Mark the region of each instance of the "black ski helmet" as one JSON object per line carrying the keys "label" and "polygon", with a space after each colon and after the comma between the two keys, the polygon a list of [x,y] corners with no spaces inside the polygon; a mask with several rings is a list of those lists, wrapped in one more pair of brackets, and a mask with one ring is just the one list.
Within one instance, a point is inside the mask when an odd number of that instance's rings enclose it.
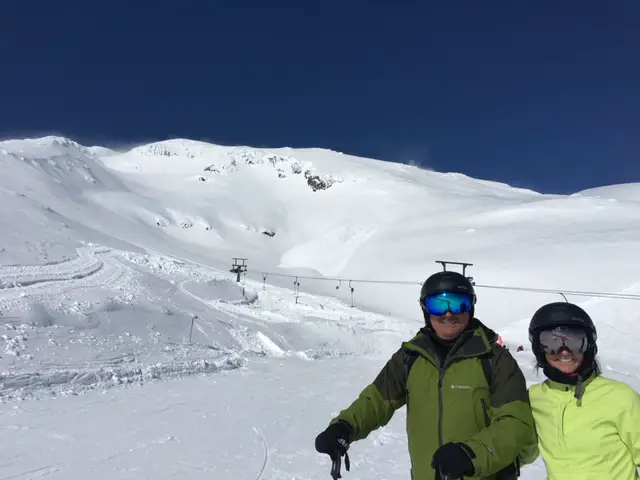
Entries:
{"label": "black ski helmet", "polygon": [[541,306],[534,314],[529,325],[529,339],[531,343],[533,351],[540,365],[544,365],[546,361],[539,343],[539,335],[541,331],[551,329],[560,326],[567,326],[583,328],[587,334],[588,344],[586,353],[592,361],[597,353],[596,339],[597,341],[597,333],[595,325],[587,312],[580,307],[574,304],[566,302],[554,302]]}
{"label": "black ski helmet", "polygon": [[439,293],[463,293],[471,295],[472,299],[472,306],[469,312],[471,319],[474,315],[474,306],[477,300],[474,288],[472,282],[466,277],[460,273],[453,271],[442,271],[431,275],[425,281],[422,286],[419,301],[427,323],[429,319],[429,315],[424,304],[426,297],[432,295]]}

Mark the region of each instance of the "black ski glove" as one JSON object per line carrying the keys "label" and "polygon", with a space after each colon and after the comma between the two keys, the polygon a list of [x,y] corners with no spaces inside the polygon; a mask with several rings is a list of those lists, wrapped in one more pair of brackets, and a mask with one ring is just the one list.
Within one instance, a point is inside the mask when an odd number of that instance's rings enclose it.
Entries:
{"label": "black ski glove", "polygon": [[350,461],[347,452],[349,445],[349,439],[353,431],[351,425],[343,421],[339,421],[330,425],[316,437],[315,444],[316,450],[320,453],[324,453],[329,455],[333,463],[331,473],[332,476],[335,480],[341,478],[340,471],[341,457],[345,455],[345,467],[348,472],[350,469]]}
{"label": "black ski glove", "polygon": [[435,452],[432,458],[432,466],[436,471],[452,479],[456,479],[465,476],[472,476],[475,472],[475,468],[472,461],[475,455],[471,448],[463,443],[446,443]]}
{"label": "black ski glove", "polygon": [[346,452],[350,443],[349,441],[352,431],[352,427],[347,422],[339,421],[330,425],[316,437],[315,444],[316,450],[320,453],[324,453],[329,455],[332,457],[335,455],[343,456]]}

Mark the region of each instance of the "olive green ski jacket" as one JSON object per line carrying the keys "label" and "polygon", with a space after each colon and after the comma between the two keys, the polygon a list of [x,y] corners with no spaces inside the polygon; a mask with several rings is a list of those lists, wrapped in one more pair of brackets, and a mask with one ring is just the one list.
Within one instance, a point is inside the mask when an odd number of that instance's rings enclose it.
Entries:
{"label": "olive green ski jacket", "polygon": [[[474,451],[475,478],[494,480],[496,473],[517,461],[521,465],[533,462],[539,454],[536,433],[524,376],[509,351],[497,343],[497,334],[473,318],[475,328],[462,332],[442,365],[433,349],[433,344],[428,332],[421,331],[397,350],[372,383],[366,387],[355,401],[330,422],[346,421],[353,427],[351,442],[365,438],[374,430],[388,423],[396,410],[406,404],[407,408],[406,428],[411,465],[411,480],[433,480],[436,474],[431,466],[432,456],[438,447],[448,442],[464,442]],[[486,379],[481,360],[481,356],[490,356],[492,365],[491,388]],[[411,351],[419,354],[409,371],[406,367]]]}

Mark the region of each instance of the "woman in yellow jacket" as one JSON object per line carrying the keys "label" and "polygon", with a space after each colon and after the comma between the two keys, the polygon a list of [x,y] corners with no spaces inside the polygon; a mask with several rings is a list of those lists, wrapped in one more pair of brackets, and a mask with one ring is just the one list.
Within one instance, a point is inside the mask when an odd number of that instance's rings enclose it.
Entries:
{"label": "woman in yellow jacket", "polygon": [[529,336],[538,367],[542,368],[547,379],[542,383],[530,387],[529,395],[538,435],[539,449],[545,464],[548,480],[637,480],[640,463],[640,395],[627,384],[603,377],[596,360],[597,346],[597,334],[593,321],[583,309],[574,304],[558,302],[545,305],[534,314],[529,327]]}

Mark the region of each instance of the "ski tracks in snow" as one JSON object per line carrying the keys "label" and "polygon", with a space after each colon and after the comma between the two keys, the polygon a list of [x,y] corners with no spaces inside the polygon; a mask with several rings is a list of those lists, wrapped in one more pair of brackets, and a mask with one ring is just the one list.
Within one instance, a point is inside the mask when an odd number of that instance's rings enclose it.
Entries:
{"label": "ski tracks in snow", "polygon": [[48,466],[41,467],[27,471],[18,474],[2,477],[1,476],[0,480],[7,480],[20,479],[24,478],[29,475],[38,474],[38,476],[42,476],[58,472],[59,468],[54,465],[46,465]]}
{"label": "ski tracks in snow", "polygon": [[270,453],[269,452],[269,445],[264,435],[260,429],[254,426],[253,430],[258,437],[261,441],[264,449],[264,460],[261,468],[255,480],[261,480],[264,473],[268,465]]}
{"label": "ski tracks in snow", "polygon": [[120,259],[120,252],[94,245],[77,248],[78,256],[72,260],[46,265],[0,266],[0,310],[12,310],[18,308],[25,298],[36,300],[44,298],[69,298],[67,293],[78,289],[85,290],[93,288],[106,288],[121,291],[125,295],[131,295],[134,273],[132,268]]}
{"label": "ski tracks in snow", "polygon": [[[156,286],[157,277],[170,282],[177,276],[188,276],[193,269],[163,258],[116,250],[93,244],[88,244],[77,249],[78,256],[70,260],[46,265],[0,266],[0,315],[5,314],[1,327],[7,332],[0,337],[5,349],[0,353],[5,369],[0,376],[0,403],[5,398],[19,398],[40,391],[57,391],[67,394],[95,388],[125,385],[156,379],[208,373],[237,368],[243,364],[243,360],[236,352],[180,342],[181,329],[188,333],[188,324],[181,325],[184,315],[168,316],[158,308],[158,317],[144,305],[154,304],[155,297],[145,281]],[[208,277],[208,272],[200,272],[199,276]],[[50,315],[48,309],[56,311],[57,315]]]}

